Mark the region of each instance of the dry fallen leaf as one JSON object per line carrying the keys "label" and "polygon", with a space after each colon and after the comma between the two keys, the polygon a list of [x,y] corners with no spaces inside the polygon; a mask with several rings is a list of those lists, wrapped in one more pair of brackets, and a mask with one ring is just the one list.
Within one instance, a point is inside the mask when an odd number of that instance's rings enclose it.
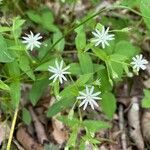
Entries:
{"label": "dry fallen leaf", "polygon": [[148,109],[146,109],[143,114],[142,117],[142,123],[141,121],[143,135],[146,142],[150,144],[150,110]]}
{"label": "dry fallen leaf", "polygon": [[133,140],[135,143],[138,149],[139,150],[144,150],[144,143],[141,131],[140,120],[140,116],[139,112],[140,110],[137,97],[133,97],[131,100],[131,106],[128,112],[128,120],[130,132],[130,135]]}
{"label": "dry fallen leaf", "polygon": [[0,146],[4,140],[7,139],[8,139],[9,135],[10,129],[6,121],[2,122],[0,122]]}
{"label": "dry fallen leaf", "polygon": [[67,131],[64,130],[64,126],[63,123],[58,120],[53,118],[52,121],[53,130],[52,134],[56,142],[61,145],[68,139],[68,135]]}

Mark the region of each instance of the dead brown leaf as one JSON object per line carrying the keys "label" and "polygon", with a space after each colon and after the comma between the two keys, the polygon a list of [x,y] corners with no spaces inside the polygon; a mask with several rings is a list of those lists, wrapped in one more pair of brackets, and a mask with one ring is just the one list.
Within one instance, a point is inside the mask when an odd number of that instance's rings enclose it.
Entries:
{"label": "dead brown leaf", "polygon": [[68,134],[64,127],[63,123],[58,120],[53,118],[52,121],[53,130],[52,134],[56,142],[61,145],[65,142],[66,142],[68,138]]}

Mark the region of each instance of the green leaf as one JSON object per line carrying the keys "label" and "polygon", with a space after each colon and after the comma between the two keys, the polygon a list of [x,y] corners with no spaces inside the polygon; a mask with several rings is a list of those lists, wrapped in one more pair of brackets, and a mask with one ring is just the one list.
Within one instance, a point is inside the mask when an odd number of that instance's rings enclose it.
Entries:
{"label": "green leaf", "polygon": [[81,75],[82,71],[81,72],[81,68],[79,63],[73,63],[69,64],[70,68],[69,67],[69,72],[71,72],[71,75]]}
{"label": "green leaf", "polygon": [[35,11],[31,10],[27,12],[27,14],[31,21],[32,20],[34,22],[38,24],[45,29],[51,32],[54,32],[58,31],[57,25],[56,27],[54,24],[53,25],[54,19],[52,12],[48,9],[46,8],[43,9],[38,11]]}
{"label": "green leaf", "polygon": [[101,50],[101,49],[96,47],[92,47],[92,51],[96,54],[97,58],[98,56],[101,60],[105,61],[109,58],[108,57],[105,51]]}
{"label": "green leaf", "polygon": [[130,43],[126,41],[121,41],[117,43],[115,49],[115,56],[116,54],[123,55],[120,57],[122,60],[124,55],[125,58],[125,56],[129,59],[136,55],[138,53],[139,53],[140,50],[136,47],[134,46]]}
{"label": "green leaf", "polygon": [[104,70],[100,70],[98,73],[98,78],[100,78],[100,80],[101,84],[100,89],[102,92],[107,91],[111,91],[112,90],[112,86],[109,81],[108,74],[106,69],[102,69]]}
{"label": "green leaf", "polygon": [[150,108],[150,90],[145,89],[144,92],[144,98],[142,100],[142,107],[145,108]]}
{"label": "green leaf", "polygon": [[11,54],[8,49],[7,46],[7,44],[5,40],[1,34],[0,36],[0,62],[9,63],[7,62],[11,62],[15,59],[13,58],[12,58]]}
{"label": "green leaf", "polygon": [[8,91],[10,91],[10,87],[1,80],[0,81],[0,89]]}
{"label": "green leaf", "polygon": [[36,23],[39,24],[41,24],[42,20],[41,21],[41,16],[35,11],[33,10],[31,10],[27,12],[27,14],[30,19],[31,20]]}
{"label": "green leaf", "polygon": [[78,95],[78,88],[77,90],[76,84],[71,84],[73,85],[70,85],[64,89],[64,90],[60,92],[60,96],[63,98],[70,98]]}
{"label": "green leaf", "polygon": [[116,111],[116,99],[113,94],[109,92],[105,92],[102,96],[101,105],[103,111],[107,116],[109,119],[112,119],[115,111]]}
{"label": "green leaf", "polygon": [[0,33],[11,31],[11,28],[7,27],[0,26]]}
{"label": "green leaf", "polygon": [[30,125],[31,121],[32,121],[30,113],[26,108],[23,108],[22,113],[22,118],[25,124]]}
{"label": "green leaf", "polygon": [[50,117],[54,116],[55,115],[63,110],[67,109],[68,107],[73,106],[73,105],[75,101],[76,100],[72,97],[68,98],[64,98],[63,100],[63,98],[59,101],[55,103],[48,109],[47,116]]}
{"label": "green leaf", "polygon": [[29,63],[30,63],[28,58],[26,56],[22,55],[19,60],[19,66],[23,72],[24,72],[33,80],[35,80],[35,76],[31,68]]}
{"label": "green leaf", "polygon": [[62,38],[59,42],[59,43],[56,44],[54,48],[55,48],[57,52],[58,51],[62,52],[64,50],[65,42],[64,38],[61,37],[63,36],[62,32],[58,30],[58,31],[54,33],[53,38],[53,44],[54,44],[61,38]]}
{"label": "green leaf", "polygon": [[29,93],[29,98],[32,104],[35,105],[36,105],[36,104],[44,92],[47,87],[49,83],[49,80],[46,78],[42,79],[39,79],[35,81],[30,92]]}
{"label": "green leaf", "polygon": [[58,146],[51,143],[49,144],[44,145],[44,150],[59,150],[60,148]]}
{"label": "green leaf", "polygon": [[85,127],[88,131],[93,133],[98,131],[98,130],[110,128],[111,126],[107,123],[103,121],[89,120],[85,120],[84,122],[83,120],[83,124],[82,122],[84,129]]}
{"label": "green leaf", "polygon": [[16,39],[20,37],[22,30],[22,26],[25,22],[25,20],[23,20],[19,17],[17,17],[13,19],[13,25],[11,30],[14,37]]}
{"label": "green leaf", "polygon": [[19,82],[15,81],[17,82],[12,82],[10,85],[10,90],[11,102],[14,108],[18,107],[20,102],[21,96],[21,87],[20,82]]}
{"label": "green leaf", "polygon": [[75,30],[77,33],[77,35],[75,39],[75,44],[78,51],[82,51],[86,46],[86,36],[83,26],[81,26],[75,29]]}
{"label": "green leaf", "polygon": [[77,128],[75,129],[74,129],[72,133],[71,133],[67,143],[68,148],[69,147],[75,147],[76,145],[77,138],[78,132]]}
{"label": "green leaf", "polygon": [[80,125],[80,123],[81,123],[79,119],[75,118],[75,117],[71,119],[69,118],[67,117],[69,116],[59,116],[57,117],[58,119],[59,120],[64,123],[64,124],[68,126],[72,129],[73,129]]}
{"label": "green leaf", "polygon": [[13,61],[12,63],[8,63],[7,65],[9,74],[11,78],[15,81],[21,80],[19,79],[20,77],[20,70],[17,60]]}
{"label": "green leaf", "polygon": [[115,53],[115,54],[110,55],[109,57],[111,61],[117,61],[121,63],[122,62],[126,61],[128,58],[126,56],[118,54]]}
{"label": "green leaf", "polygon": [[121,5],[123,5],[128,6],[132,8],[133,7],[138,7],[140,3],[141,0],[132,0],[134,1],[128,0],[123,0],[122,2],[121,0]]}
{"label": "green leaf", "polygon": [[51,60],[44,63],[38,66],[35,70],[38,71],[48,71],[49,64],[51,66],[53,66],[55,63],[55,58],[51,58]]}
{"label": "green leaf", "polygon": [[80,87],[85,85],[90,79],[92,76],[92,74],[83,74],[85,75],[81,75],[77,81],[75,82],[76,86]]}
{"label": "green leaf", "polygon": [[91,73],[92,75],[93,71],[93,65],[91,57],[86,53],[79,53],[78,55],[79,61],[81,68],[83,74],[87,74]]}
{"label": "green leaf", "polygon": [[149,10],[150,6],[150,1],[148,0],[141,0],[140,7],[141,12],[144,20],[149,30],[150,30],[150,8]]}

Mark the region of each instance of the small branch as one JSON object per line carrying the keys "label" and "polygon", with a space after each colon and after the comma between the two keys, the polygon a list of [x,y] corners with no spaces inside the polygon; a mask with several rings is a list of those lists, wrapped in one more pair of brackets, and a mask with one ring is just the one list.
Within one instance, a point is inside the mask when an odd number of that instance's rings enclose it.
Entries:
{"label": "small branch", "polygon": [[123,110],[123,106],[121,103],[119,106],[119,127],[121,131],[121,140],[122,150],[127,150],[126,136],[124,126],[124,119]]}
{"label": "small branch", "polygon": [[31,114],[35,128],[39,142],[42,144],[45,142],[48,142],[48,139],[44,129],[43,125],[39,120],[37,116],[32,107],[33,106],[29,106],[29,110]]}

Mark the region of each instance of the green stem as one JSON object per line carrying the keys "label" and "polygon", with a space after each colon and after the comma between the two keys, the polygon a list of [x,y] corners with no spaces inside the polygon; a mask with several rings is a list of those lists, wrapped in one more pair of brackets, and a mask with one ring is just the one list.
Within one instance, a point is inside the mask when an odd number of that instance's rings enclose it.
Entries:
{"label": "green stem", "polygon": [[19,108],[18,110],[18,106],[15,111],[12,124],[10,132],[7,146],[6,150],[10,150],[12,140],[14,131],[17,118]]}

